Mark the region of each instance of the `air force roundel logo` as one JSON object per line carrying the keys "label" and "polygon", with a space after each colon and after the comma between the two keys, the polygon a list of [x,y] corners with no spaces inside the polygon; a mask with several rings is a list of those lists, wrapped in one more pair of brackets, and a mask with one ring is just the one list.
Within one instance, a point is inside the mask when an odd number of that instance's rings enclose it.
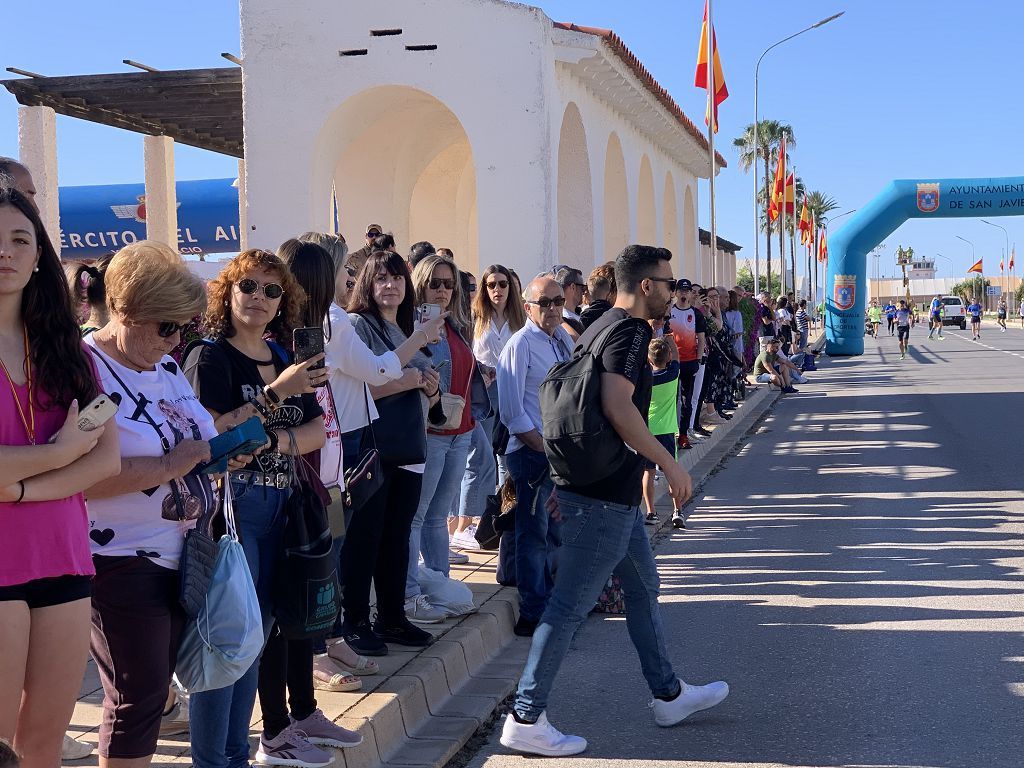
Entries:
{"label": "air force roundel logo", "polygon": [[924,213],[931,213],[938,210],[940,202],[940,187],[939,183],[917,183],[917,206],[919,210]]}
{"label": "air force roundel logo", "polygon": [[837,309],[845,311],[853,308],[856,298],[856,275],[842,275],[836,274],[834,277],[834,292],[833,299]]}

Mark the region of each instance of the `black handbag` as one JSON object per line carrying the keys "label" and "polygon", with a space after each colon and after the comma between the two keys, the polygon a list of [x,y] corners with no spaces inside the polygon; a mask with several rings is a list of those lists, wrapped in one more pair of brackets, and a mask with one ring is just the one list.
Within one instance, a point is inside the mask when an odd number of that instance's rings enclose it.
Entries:
{"label": "black handbag", "polygon": [[186,532],[179,565],[180,579],[180,588],[179,601],[189,619],[195,619],[204,607],[219,549],[219,545],[212,537],[208,523],[204,517],[196,527]]}
{"label": "black handbag", "polygon": [[500,497],[496,494],[492,494],[487,497],[485,508],[475,531],[475,539],[483,550],[496,551],[499,546],[501,532],[496,530],[495,522],[500,513]]}
{"label": "black handbag", "polygon": [[293,477],[291,494],[284,508],[285,523],[280,554],[273,587],[274,615],[281,633],[289,639],[308,639],[325,635],[333,626],[340,611],[340,590],[332,535],[325,504],[319,488],[319,481],[296,452],[291,430],[287,430],[292,447]]}
{"label": "black handbag", "polygon": [[[370,425],[381,461],[398,466],[420,464],[426,462],[426,424],[423,411],[422,394],[417,388],[387,396],[375,401],[379,417]],[[384,330],[377,327],[373,319],[364,317],[369,327],[391,352],[396,350]],[[386,438],[378,444],[375,436],[378,431]]]}
{"label": "black handbag", "polygon": [[[369,416],[368,397],[364,384],[364,398],[366,406],[367,426],[364,430],[360,444],[360,454],[355,464],[344,472],[345,506],[352,509],[359,509],[382,488],[384,478],[381,466],[380,454],[377,447]],[[368,436],[371,447],[362,447]]]}

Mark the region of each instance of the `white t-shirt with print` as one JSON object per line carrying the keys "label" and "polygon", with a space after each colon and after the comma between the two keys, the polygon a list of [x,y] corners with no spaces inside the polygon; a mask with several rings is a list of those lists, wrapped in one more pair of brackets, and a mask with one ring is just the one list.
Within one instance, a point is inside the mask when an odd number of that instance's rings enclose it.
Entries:
{"label": "white t-shirt with print", "polygon": [[[93,351],[102,391],[119,404],[116,416],[121,456],[128,459],[138,457],[158,457],[164,454],[159,434],[142,412],[148,413],[172,448],[185,439],[208,440],[217,434],[212,417],[201,404],[174,359],[166,355],[152,371],[135,371],[122,366],[98,349],[91,334],[84,341]],[[113,497],[87,500],[87,510],[90,522],[90,538],[93,555],[149,557],[156,564],[173,569],[178,568],[185,532],[195,526],[195,520],[165,519],[164,514],[177,518],[177,507],[169,482],[146,490],[132,492]],[[207,489],[189,488],[188,483],[207,483],[214,499],[217,499],[208,475],[191,475],[186,481],[178,481],[178,500],[200,499]],[[132,392],[125,392],[122,381]],[[117,373],[115,378],[107,364]]]}

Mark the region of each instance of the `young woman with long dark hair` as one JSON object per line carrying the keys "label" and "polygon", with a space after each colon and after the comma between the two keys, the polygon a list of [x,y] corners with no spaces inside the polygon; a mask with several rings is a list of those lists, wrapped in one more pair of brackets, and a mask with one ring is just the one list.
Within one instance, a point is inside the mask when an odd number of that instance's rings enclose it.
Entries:
{"label": "young woman with long dark hair", "polygon": [[94,569],[90,554],[89,527],[83,491],[96,482],[119,473],[117,430],[102,427],[89,433],[78,429],[79,407],[84,408],[99,393],[95,372],[82,342],[64,272],[33,202],[16,190],[0,186],[0,519],[4,524],[0,543],[0,725],[0,737],[14,743],[26,768],[51,768],[60,762],[62,743],[85,668],[90,632],[90,593]]}

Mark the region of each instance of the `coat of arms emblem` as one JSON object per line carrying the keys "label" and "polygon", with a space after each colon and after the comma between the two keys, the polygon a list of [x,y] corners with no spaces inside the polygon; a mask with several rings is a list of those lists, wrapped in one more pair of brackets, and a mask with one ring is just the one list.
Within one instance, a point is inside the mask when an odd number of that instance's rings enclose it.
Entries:
{"label": "coat of arms emblem", "polygon": [[939,208],[940,200],[940,187],[939,183],[917,183],[917,206],[920,211],[924,213],[930,213],[935,211]]}
{"label": "coat of arms emblem", "polygon": [[834,289],[833,300],[838,310],[847,310],[852,309],[855,303],[856,295],[856,275],[842,275],[836,274],[834,277]]}

